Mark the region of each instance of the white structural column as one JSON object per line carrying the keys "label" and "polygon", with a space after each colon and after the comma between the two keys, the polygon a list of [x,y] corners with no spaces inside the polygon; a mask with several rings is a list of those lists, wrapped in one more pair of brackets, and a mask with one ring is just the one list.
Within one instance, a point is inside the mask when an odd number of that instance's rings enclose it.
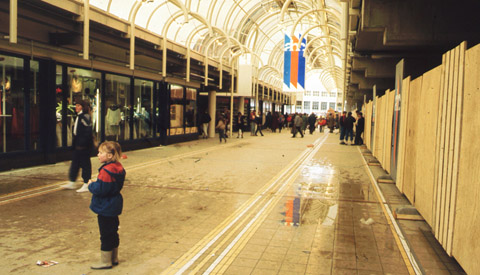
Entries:
{"label": "white structural column", "polygon": [[84,60],[88,60],[89,58],[89,11],[90,9],[89,0],[84,0],[84,18],[83,22],[84,24],[83,41],[83,58]]}
{"label": "white structural column", "polygon": [[[342,28],[342,44],[343,48],[342,57],[342,62],[344,67],[343,78],[343,92],[342,103],[342,110],[345,111],[346,98],[347,88],[347,63],[348,43],[349,39],[348,35],[349,29],[349,3],[348,1],[346,2],[342,2],[343,13]],[[338,96],[337,94],[337,98],[338,100]]]}
{"label": "white structural column", "polygon": [[135,24],[135,20],[137,13],[143,2],[136,2],[133,7],[129,16],[130,26],[130,53],[129,66],[130,70],[134,70],[135,66],[135,28],[136,28]]}
{"label": "white structural column", "polygon": [[216,109],[216,91],[214,90],[208,92],[208,112],[211,118],[211,120],[208,127],[208,137],[215,137],[215,133]]}
{"label": "white structural column", "polygon": [[17,10],[17,0],[10,0],[10,15],[9,38],[9,42],[12,43],[17,43],[17,17],[18,19]]}
{"label": "white structural column", "polygon": [[243,97],[239,97],[239,110],[237,110],[243,114],[241,115],[247,115],[244,112],[245,107],[244,105],[245,97],[241,96]]}

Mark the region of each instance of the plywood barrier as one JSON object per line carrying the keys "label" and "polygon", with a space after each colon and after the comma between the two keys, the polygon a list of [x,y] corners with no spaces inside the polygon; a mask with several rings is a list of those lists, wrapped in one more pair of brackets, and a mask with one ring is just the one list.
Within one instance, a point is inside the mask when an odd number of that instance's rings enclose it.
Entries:
{"label": "plywood barrier", "polygon": [[[480,270],[480,247],[479,243],[480,237],[480,168],[480,159],[479,155],[480,149],[480,143],[478,142],[480,135],[480,117],[478,113],[480,102],[480,44],[466,51],[465,61],[464,88],[463,98],[459,96],[457,103],[457,107],[461,112],[461,127],[459,130],[460,135],[458,167],[458,183],[456,187],[456,202],[454,211],[453,244],[452,254],[468,274],[477,274]],[[462,79],[461,74],[458,78]]]}
{"label": "plywood barrier", "polygon": [[373,101],[370,101],[370,102],[366,104],[366,110],[364,116],[365,120],[364,137],[364,142],[366,145],[368,149],[372,150],[371,145],[371,121],[372,111]]}
{"label": "plywood barrier", "polygon": [[385,130],[385,134],[384,157],[384,168],[389,174],[391,171],[391,159],[392,139],[393,117],[394,108],[395,100],[395,90],[394,90],[390,92],[389,93],[387,99],[388,100],[388,104],[386,108]]}
{"label": "plywood barrier", "polygon": [[409,115],[407,122],[407,130],[405,142],[406,150],[404,159],[405,165],[403,173],[403,191],[408,200],[414,205],[415,203],[415,186],[416,180],[415,178],[417,166],[416,159],[416,153],[417,149],[416,138],[417,132],[421,118],[420,109],[420,97],[422,90],[422,83],[423,77],[421,76],[412,81],[410,85],[408,109]]}
{"label": "plywood barrier", "polygon": [[436,175],[434,231],[436,237],[443,246],[449,255],[452,255],[453,236],[457,197],[458,175],[460,152],[460,144],[462,120],[463,89],[464,81],[465,57],[466,43],[462,43],[460,46],[448,52],[444,56],[444,67],[443,84],[441,106],[442,115],[438,123],[439,127],[440,143],[437,149],[439,150],[436,171]]}
{"label": "plywood barrier", "polygon": [[383,123],[383,111],[382,113],[383,107],[383,98],[385,97],[381,96],[383,97],[377,97],[376,102],[375,118],[374,133],[374,139],[373,154],[377,159],[380,163],[383,149],[383,133],[382,129]]}
{"label": "plywood barrier", "polygon": [[376,119],[375,124],[375,153],[374,155],[377,159],[382,165],[383,167],[383,160],[384,138],[385,115],[386,100],[386,97],[385,95],[378,98],[377,99]]}
{"label": "plywood barrier", "polygon": [[396,185],[400,192],[403,193],[403,180],[405,152],[405,141],[407,121],[409,112],[408,111],[408,106],[410,83],[410,76],[403,80],[402,85],[402,94],[401,107],[400,105],[401,110],[400,125],[398,147],[397,175],[396,181]]}
{"label": "plywood barrier", "polygon": [[[402,81],[402,93],[397,170],[396,186],[416,208],[425,220],[432,228],[435,236],[448,254],[456,259],[468,274],[476,274],[480,268],[480,245],[478,245],[480,238],[480,171],[480,145],[477,141],[480,136],[480,117],[478,111],[480,104],[480,44],[466,51],[466,42],[462,42],[459,46],[443,55],[442,65],[411,81],[409,76]],[[394,92],[387,91],[385,95],[376,99],[376,107],[372,102],[366,103],[365,110],[366,130],[370,127],[372,119],[375,119],[374,134],[366,133],[365,138],[368,147],[373,142],[371,150],[386,171],[390,172],[390,162]],[[372,116],[375,107],[375,117]]]}
{"label": "plywood barrier", "polygon": [[415,176],[415,206],[417,210],[423,217],[429,225],[432,225],[433,215],[434,182],[435,170],[435,162],[436,136],[437,120],[439,105],[439,93],[443,67],[439,66],[423,75],[422,84],[422,89],[420,94],[419,105],[420,107],[415,119],[419,120],[415,138],[416,150],[416,158],[415,162],[420,169],[416,169]]}

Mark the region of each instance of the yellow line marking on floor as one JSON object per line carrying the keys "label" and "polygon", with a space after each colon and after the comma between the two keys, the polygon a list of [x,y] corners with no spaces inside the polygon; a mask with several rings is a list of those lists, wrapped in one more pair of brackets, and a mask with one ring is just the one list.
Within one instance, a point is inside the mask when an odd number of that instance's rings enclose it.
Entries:
{"label": "yellow line marking on floor", "polygon": [[367,171],[372,184],[374,188],[375,192],[391,230],[394,237],[397,245],[401,253],[403,259],[407,267],[409,274],[423,274],[416,260],[412,254],[411,250],[406,242],[401,240],[401,239],[405,240],[405,238],[400,230],[399,226],[396,222],[390,210],[385,206],[386,202],[384,198],[383,194],[378,185],[372,173],[368,167],[368,165],[359,148],[357,148],[360,155],[361,155],[362,159],[365,164],[365,168]]}
{"label": "yellow line marking on floor", "polygon": [[219,235],[224,233],[229,227],[233,226],[233,222],[238,219],[240,214],[244,214],[248,210],[271,188],[273,184],[281,178],[284,174],[288,172],[289,168],[297,162],[303,156],[301,155],[296,159],[295,159],[282,169],[282,171],[273,178],[262,187],[233,213],[220,224],[216,227],[193,247],[188,251],[171,266],[165,270],[162,274],[174,274],[179,270],[178,266],[181,266],[190,263],[194,257],[203,250],[206,251],[206,247],[214,240],[216,241],[220,236]]}
{"label": "yellow line marking on floor", "polygon": [[[31,198],[61,190],[68,190],[59,187],[54,189],[48,190],[48,192],[43,190],[46,189],[61,185],[66,183],[69,181],[63,180],[54,183],[42,186],[30,188],[25,190],[15,192],[6,194],[0,196],[0,205],[3,205],[21,200]],[[132,171],[145,168],[149,166],[166,162],[173,161],[192,156],[209,152],[217,150],[242,144],[246,144],[249,142],[235,142],[227,145],[217,146],[213,146],[201,149],[196,151],[184,153],[177,155],[148,162],[125,167],[125,171]],[[94,178],[99,174],[92,174],[92,178]],[[12,199],[8,199],[11,197],[16,197]]]}
{"label": "yellow line marking on floor", "polygon": [[210,274],[211,271],[214,274],[220,274],[224,272],[230,266],[233,261],[240,253],[251,238],[267,217],[272,211],[276,206],[281,199],[284,198],[285,193],[288,191],[288,187],[291,187],[300,173],[300,169],[296,169],[298,170],[288,178],[286,182],[282,189],[278,190],[277,194],[270,199],[265,206],[265,209],[258,213],[259,215],[257,219],[252,220],[252,227],[247,227],[244,235],[239,235],[238,241],[234,243],[230,250],[226,251],[227,253],[224,255],[219,263],[215,265],[212,264],[213,270],[208,269],[204,274]]}
{"label": "yellow line marking on floor", "polygon": [[262,223],[282,198],[284,198],[286,193],[301,173],[304,166],[319,150],[326,139],[324,136],[323,141],[316,145],[314,150],[309,152],[305,158],[293,169],[289,176],[274,196],[267,204],[271,204],[263,212],[259,218],[253,221],[253,228],[245,228],[247,234],[243,236],[243,232],[237,236],[236,240],[232,241],[228,248],[222,254],[207,270],[204,274],[210,274],[211,271],[215,274],[224,272],[230,265]]}
{"label": "yellow line marking on floor", "polygon": [[37,196],[55,192],[59,190],[61,190],[64,188],[58,187],[57,188],[39,192],[33,194],[27,195],[25,195],[21,197],[9,199],[4,201],[0,201],[0,205],[3,205],[14,202],[29,198],[37,197]]}
{"label": "yellow line marking on floor", "polygon": [[235,223],[264,195],[267,191],[276,185],[276,182],[283,178],[285,174],[289,173],[295,165],[299,165],[300,161],[307,156],[311,149],[307,148],[295,159],[286,166],[274,177],[262,187],[248,200],[244,204],[228,217],[188,251],[178,259],[172,265],[162,272],[162,274],[169,274],[182,273],[187,269],[221,237]]}

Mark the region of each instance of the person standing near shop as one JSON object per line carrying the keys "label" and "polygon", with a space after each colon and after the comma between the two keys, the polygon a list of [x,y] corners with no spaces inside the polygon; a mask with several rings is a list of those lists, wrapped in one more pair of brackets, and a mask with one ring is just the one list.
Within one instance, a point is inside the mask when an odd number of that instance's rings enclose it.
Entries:
{"label": "person standing near shop", "polygon": [[364,127],[365,121],[364,123],[363,113],[359,111],[358,113],[357,111],[357,120],[355,136],[355,145],[361,145],[363,144],[363,140],[361,136],[364,131]]}
{"label": "person standing near shop", "polygon": [[90,154],[93,147],[92,121],[89,112],[89,104],[85,101],[80,99],[76,101],[75,108],[77,115],[73,127],[73,156],[69,171],[69,183],[60,186],[66,189],[75,189],[76,187],[75,181],[76,181],[80,167],[82,170],[82,178],[84,183],[81,188],[76,191],[79,192],[88,192],[88,183],[91,178],[91,173],[92,167],[90,158]]}
{"label": "person standing near shop", "polygon": [[[345,144],[347,144],[354,145],[353,138],[354,138],[353,129],[356,119],[352,116],[352,112],[348,112],[348,114],[344,121],[345,133]],[[348,140],[350,136],[350,141],[348,141]]]}

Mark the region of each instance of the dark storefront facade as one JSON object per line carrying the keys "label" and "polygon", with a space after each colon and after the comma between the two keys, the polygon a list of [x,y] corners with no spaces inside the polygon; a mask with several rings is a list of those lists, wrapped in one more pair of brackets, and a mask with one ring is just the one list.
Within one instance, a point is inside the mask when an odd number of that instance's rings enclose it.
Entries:
{"label": "dark storefront facade", "polygon": [[0,91],[0,170],[57,162],[69,159],[72,141],[72,127],[75,117],[75,100],[82,99],[90,102],[93,125],[94,139],[100,143],[106,140],[118,141],[127,150],[142,148],[197,139],[197,104],[198,90],[180,85],[129,76],[56,62],[55,60],[38,59],[34,57],[1,52],[0,57],[1,82]]}

